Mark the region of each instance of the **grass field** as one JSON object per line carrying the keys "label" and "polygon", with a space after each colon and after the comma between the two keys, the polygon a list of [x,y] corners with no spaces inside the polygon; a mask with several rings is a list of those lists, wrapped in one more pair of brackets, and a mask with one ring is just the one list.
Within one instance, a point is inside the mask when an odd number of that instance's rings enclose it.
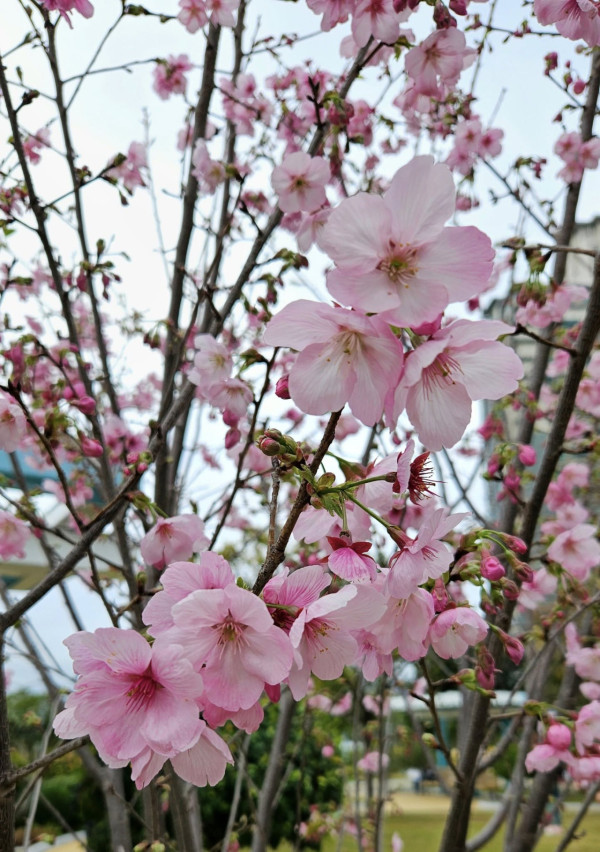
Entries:
{"label": "grass field", "polygon": [[[385,852],[391,849],[391,836],[396,831],[404,843],[403,852],[437,852],[443,831],[448,800],[440,796],[398,796],[394,807],[398,813],[386,815],[384,847]],[[600,852],[600,812],[588,813],[578,831],[578,837],[567,847],[574,852]],[[323,852],[353,852],[357,849],[356,840],[350,836],[345,836],[340,849],[337,840],[330,838],[323,843]],[[487,822],[492,813],[476,810],[473,815],[469,836],[476,834]],[[554,852],[561,840],[560,836],[543,836],[536,848],[536,852]],[[503,831],[501,831],[482,848],[487,852],[502,852]],[[562,814],[563,827],[567,828],[575,816],[574,812],[569,811]]]}

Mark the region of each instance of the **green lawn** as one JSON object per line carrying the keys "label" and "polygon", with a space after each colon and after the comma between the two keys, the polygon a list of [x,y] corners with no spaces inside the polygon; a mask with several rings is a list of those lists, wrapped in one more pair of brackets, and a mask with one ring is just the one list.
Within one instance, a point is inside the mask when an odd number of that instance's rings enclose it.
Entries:
{"label": "green lawn", "polygon": [[[392,850],[390,839],[393,832],[397,832],[404,843],[404,852],[436,852],[442,835],[444,820],[444,814],[423,812],[386,817],[384,851]],[[569,847],[574,852],[600,852],[600,813],[587,814],[579,830],[579,839],[573,841]],[[560,840],[558,836],[544,836],[536,848],[536,852],[554,852]],[[470,835],[476,833],[486,824],[489,814],[480,813],[473,815]],[[502,852],[502,830],[483,848],[488,852]],[[346,836],[343,841],[340,852],[355,852],[357,845],[352,837]],[[337,852],[337,840],[329,838],[323,843],[323,852]],[[575,814],[567,812],[563,817],[563,825],[567,828]]]}

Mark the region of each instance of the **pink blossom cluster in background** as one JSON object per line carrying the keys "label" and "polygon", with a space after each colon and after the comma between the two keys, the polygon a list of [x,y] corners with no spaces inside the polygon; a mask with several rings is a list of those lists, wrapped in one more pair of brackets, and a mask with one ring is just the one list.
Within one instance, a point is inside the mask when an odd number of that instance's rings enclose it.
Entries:
{"label": "pink blossom cluster in background", "polygon": [[600,139],[594,138],[584,142],[577,131],[562,134],[554,145],[554,152],[566,163],[557,175],[568,183],[577,183],[581,181],[585,169],[594,169],[598,167],[600,156]]}

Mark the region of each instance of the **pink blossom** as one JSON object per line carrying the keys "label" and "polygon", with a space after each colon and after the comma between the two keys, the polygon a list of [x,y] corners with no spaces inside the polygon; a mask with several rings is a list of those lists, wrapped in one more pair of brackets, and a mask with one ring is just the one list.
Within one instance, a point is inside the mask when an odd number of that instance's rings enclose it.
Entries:
{"label": "pink blossom", "polygon": [[176,772],[183,778],[201,786],[217,783],[223,776],[226,764],[232,761],[227,745],[199,719],[196,699],[202,694],[203,682],[182,653],[181,647],[157,640],[152,647],[136,632],[102,627],[93,633],[80,632],[65,641],[73,660],[75,672],[79,675],[74,691],[67,700],[65,709],[54,720],[54,729],[58,736],[69,739],[87,732],[105,762],[114,767],[132,763],[132,776],[138,789],[148,784],[167,759],[171,759]]}
{"label": "pink blossom", "polygon": [[[554,150],[567,165],[557,174],[568,183],[576,183],[582,180],[584,169],[597,169],[600,158],[600,139],[594,138],[584,142],[578,132],[564,133],[555,143]],[[600,29],[600,18],[599,20],[599,31]]]}
{"label": "pink blossom", "polygon": [[214,704],[227,710],[248,709],[258,701],[266,683],[273,685],[281,683],[288,674],[292,661],[292,649],[286,633],[275,625],[264,602],[250,592],[231,583],[224,588],[204,589],[193,592],[174,605],[172,611],[175,628],[170,636],[184,647],[186,653],[197,666],[201,665],[207,698]]}
{"label": "pink blossom", "polygon": [[178,56],[171,55],[165,60],[158,60],[153,71],[154,83],[154,89],[161,99],[165,100],[169,98],[171,94],[185,94],[187,85],[187,80],[184,73],[190,70],[194,67],[185,53]]}
{"label": "pink blossom", "polygon": [[224,344],[216,340],[211,334],[201,334],[196,336],[194,340],[195,352],[193,367],[188,374],[189,381],[199,386],[202,393],[210,385],[229,378],[232,368],[232,359],[230,353]]}
{"label": "pink blossom", "polygon": [[590,524],[580,524],[558,535],[548,549],[548,558],[558,563],[576,579],[583,582],[588,579],[591,569],[600,563],[600,544],[596,538],[596,527]]}
{"label": "pink blossom", "polygon": [[411,49],[406,55],[405,64],[407,73],[414,82],[416,92],[439,98],[443,95],[444,87],[454,87],[462,71],[474,62],[477,52],[473,49],[467,47],[464,32],[453,27],[434,31],[419,45]]}
{"label": "pink blossom", "polygon": [[[321,564],[299,568],[290,574],[285,571],[270,579],[263,590],[263,597],[268,607],[275,624],[280,627],[288,633],[300,610],[318,600],[321,594],[331,584],[331,578]],[[330,703],[327,709],[331,707]]]}
{"label": "pink blossom", "polygon": [[184,25],[188,32],[194,33],[208,22],[208,18],[205,0],[179,0],[180,11],[177,17],[180,22]]}
{"label": "pink blossom", "polygon": [[597,644],[593,647],[583,648],[580,643],[574,623],[569,623],[565,628],[566,645],[567,649],[566,660],[567,664],[573,666],[579,677],[585,680],[591,680],[600,682],[600,648]]}
{"label": "pink blossom", "polygon": [[600,702],[596,701],[592,701],[581,709],[575,724],[575,737],[576,747],[579,753],[583,754],[587,748],[593,746],[596,742],[600,741]]}
{"label": "pink blossom", "polygon": [[525,765],[528,772],[538,771],[543,772],[548,772],[555,768],[561,762],[569,762],[571,757],[570,748],[572,736],[571,731],[566,725],[557,723],[551,725],[547,730],[545,742],[534,747],[528,754],[525,761]]}
{"label": "pink blossom", "polygon": [[357,768],[369,773],[378,773],[381,767],[386,768],[389,763],[389,755],[377,751],[373,751],[365,754],[356,764]]}
{"label": "pink blossom", "polygon": [[264,342],[273,346],[288,346],[301,350],[290,372],[288,389],[295,404],[303,411],[310,414],[323,414],[342,409],[348,402],[354,416],[366,425],[373,425],[381,417],[384,399],[389,387],[395,387],[399,377],[402,361],[402,348],[386,323],[374,317],[305,300],[299,300],[287,306],[269,322],[264,334]]}
{"label": "pink blossom", "polygon": [[188,514],[167,518],[159,518],[153,528],[145,535],[140,544],[140,548],[144,559],[148,564],[160,569],[169,563],[179,561],[208,546],[208,540],[204,534],[204,525],[201,519],[195,515]]}
{"label": "pink blossom", "polygon": [[386,399],[386,415],[390,423],[395,423],[405,407],[408,415],[423,444],[431,451],[453,446],[462,436],[470,421],[473,399],[498,399],[515,390],[523,373],[523,366],[519,357],[511,348],[494,340],[500,335],[511,332],[511,327],[496,321],[481,321],[457,320],[442,329],[408,355],[397,392]]}
{"label": "pink blossom", "polygon": [[174,626],[172,608],[175,603],[184,599],[194,591],[201,589],[223,588],[235,582],[235,577],[229,563],[221,556],[211,551],[200,552],[198,562],[172,562],[160,577],[163,590],[154,595],[144,609],[142,616],[144,623],[149,626],[149,633],[153,636],[157,636]]}
{"label": "pink blossom", "polygon": [[435,319],[447,306],[449,302],[471,298],[485,289],[491,272],[494,253],[489,238],[475,227],[444,227],[444,223],[453,215],[455,207],[455,188],[449,169],[428,155],[415,158],[397,172],[383,197],[363,192],[344,200],[330,215],[319,237],[319,246],[335,260],[336,268],[327,275],[327,287],[336,300],[361,311],[381,313],[389,321],[402,327],[415,326]]}
{"label": "pink blossom", "polygon": [[40,151],[44,148],[50,146],[50,132],[49,128],[45,127],[38,130],[35,134],[29,135],[23,140],[23,151],[28,160],[34,164],[38,164],[41,159]]}
{"label": "pink blossom", "polygon": [[531,582],[523,582],[519,597],[519,604],[526,609],[533,610],[549,596],[555,591],[557,584],[557,578],[550,574],[543,567],[534,572],[533,578]]}
{"label": "pink blossom", "polygon": [[[353,635],[358,645],[358,653],[356,663],[361,669],[364,677],[367,681],[372,682],[384,673],[391,677],[393,672],[393,657],[391,652],[382,650],[378,636],[369,630],[363,629],[353,631]],[[364,702],[369,696],[365,696]]]}
{"label": "pink blossom", "polygon": [[136,187],[145,185],[140,169],[147,167],[146,146],[140,142],[132,142],[129,147],[127,156],[121,164],[112,168],[106,172],[107,176],[122,180],[123,185],[128,192],[133,193]]}
{"label": "pink blossom", "polygon": [[372,557],[368,556],[367,552],[373,545],[369,542],[352,542],[347,538],[328,536],[327,540],[333,549],[327,560],[330,571],[348,582],[369,583],[375,579],[377,572],[377,565]]}
{"label": "pink blossom", "polygon": [[406,599],[422,584],[429,579],[437,579],[447,570],[452,560],[452,554],[446,544],[440,540],[454,529],[460,521],[466,517],[466,513],[448,514],[448,509],[440,508],[431,512],[422,525],[415,539],[402,535],[403,544],[402,549],[392,556],[386,582],[387,591],[394,598]]}
{"label": "pink blossom", "polygon": [[358,651],[358,644],[351,634],[351,630],[369,626],[378,620],[384,609],[383,599],[373,588],[362,585],[347,585],[338,592],[326,595],[311,603],[298,614],[290,630],[290,638],[294,651],[294,664],[288,678],[290,689],[296,701],[306,694],[311,673],[324,680],[333,680],[340,676],[345,666],[354,662]]}
{"label": "pink blossom", "polygon": [[191,172],[198,182],[200,191],[208,194],[212,194],[220,184],[224,182],[226,175],[224,166],[221,162],[211,159],[204,139],[197,139],[192,156],[192,163],[194,167]]}
{"label": "pink blossom", "polygon": [[380,650],[385,653],[389,653],[397,649],[400,656],[407,661],[412,662],[426,655],[429,645],[428,635],[430,623],[434,615],[434,603],[431,594],[424,589],[418,588],[414,593],[404,600],[386,596],[385,600],[386,606],[384,613],[375,625],[370,628],[371,632],[378,638]]}
{"label": "pink blossom", "polygon": [[238,420],[246,414],[253,398],[252,390],[243,380],[236,378],[228,378],[212,383],[206,388],[199,387],[199,394],[207,399],[209,403],[224,413],[224,422],[230,426],[236,425]]}
{"label": "pink blossom", "polygon": [[25,545],[30,536],[30,530],[27,524],[22,520],[17,518],[8,511],[0,510],[0,557],[3,559],[9,559],[13,557],[21,558],[25,558]]}
{"label": "pink blossom", "polygon": [[485,637],[488,631],[488,626],[481,616],[472,609],[468,607],[459,606],[445,611],[439,614],[430,627],[429,638],[436,653],[444,659],[458,658],[464,655],[469,647],[481,642]]}
{"label": "pink blossom", "polygon": [[326,201],[325,185],[330,178],[330,170],[327,161],[321,157],[312,157],[301,151],[286,155],[282,163],[274,168],[271,179],[272,186],[279,196],[279,206],[281,210],[287,213],[302,211],[312,212],[321,207]]}
{"label": "pink blossom", "polygon": [[3,391],[0,391],[0,448],[6,452],[10,453],[15,451],[22,445],[27,433],[27,422],[24,413],[16,401],[10,396]]}
{"label": "pink blossom", "polygon": [[321,29],[324,31],[329,31],[339,23],[343,23],[348,20],[348,16],[354,10],[357,0],[307,0],[307,4],[310,9],[317,14],[322,14]]}
{"label": "pink blossom", "polygon": [[393,0],[358,0],[352,19],[352,34],[357,47],[363,47],[371,37],[388,44],[393,44],[399,36],[399,26],[400,20],[405,20],[408,15],[404,14],[402,18],[394,11]]}
{"label": "pink blossom", "polygon": [[555,23],[559,32],[565,37],[573,40],[582,39],[591,47],[600,45],[600,5],[597,0],[534,0],[534,12],[540,23],[544,25]]}
{"label": "pink blossom", "polygon": [[60,15],[65,18],[70,27],[72,27],[69,15],[69,12],[74,10],[78,12],[85,18],[91,18],[94,13],[94,8],[89,0],[42,0],[42,5],[50,11],[59,11]]}

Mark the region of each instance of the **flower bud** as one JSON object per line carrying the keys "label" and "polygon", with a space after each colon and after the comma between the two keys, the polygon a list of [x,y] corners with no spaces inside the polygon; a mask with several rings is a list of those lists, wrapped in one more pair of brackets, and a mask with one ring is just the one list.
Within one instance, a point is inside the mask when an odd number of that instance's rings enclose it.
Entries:
{"label": "flower bud", "polygon": [[226,451],[227,450],[231,449],[239,443],[241,436],[240,430],[235,427],[232,427],[227,431],[224,443]]}
{"label": "flower bud", "polygon": [[276,384],[275,394],[281,399],[287,400],[291,398],[289,391],[289,375],[285,375],[280,378]]}
{"label": "flower bud", "polygon": [[485,550],[482,550],[481,559],[481,576],[492,582],[499,580],[505,576],[505,570],[503,566],[497,558]]}
{"label": "flower bud", "polygon": [[80,434],[80,438],[82,454],[87,457],[100,458],[104,452],[102,445],[97,441]]}
{"label": "flower bud", "polygon": [[566,725],[559,723],[551,724],[546,733],[546,742],[557,750],[566,750],[570,748],[572,735],[570,728]]}
{"label": "flower bud", "polygon": [[73,405],[79,409],[83,414],[90,415],[94,414],[96,409],[96,403],[91,397],[87,396],[83,396],[76,400],[73,401]]}

